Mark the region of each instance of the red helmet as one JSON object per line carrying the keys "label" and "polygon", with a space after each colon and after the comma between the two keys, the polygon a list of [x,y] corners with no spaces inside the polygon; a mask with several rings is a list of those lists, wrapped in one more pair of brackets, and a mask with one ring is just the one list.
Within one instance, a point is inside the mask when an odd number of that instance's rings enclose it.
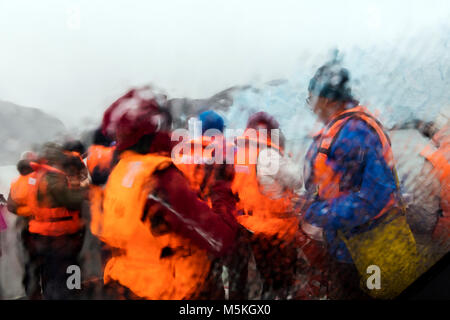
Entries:
{"label": "red helmet", "polygon": [[274,117],[267,113],[262,111],[261,111],[251,115],[248,120],[247,125],[246,127],[255,129],[257,128],[259,124],[265,124],[269,130],[274,129],[279,129],[279,124],[275,119]]}
{"label": "red helmet", "polygon": [[132,89],[112,104],[105,112],[102,123],[102,132],[106,135],[116,140],[118,150],[123,150],[137,143],[142,136],[159,131],[161,124],[161,119],[160,108],[166,103],[166,96],[153,92],[150,87],[146,87],[138,89]]}

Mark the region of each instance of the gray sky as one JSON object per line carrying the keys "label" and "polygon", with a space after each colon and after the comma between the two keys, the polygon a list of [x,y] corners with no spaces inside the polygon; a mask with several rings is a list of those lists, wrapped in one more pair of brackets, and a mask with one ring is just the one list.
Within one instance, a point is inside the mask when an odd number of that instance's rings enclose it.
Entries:
{"label": "gray sky", "polygon": [[187,96],[197,98],[205,97],[235,84],[245,84],[256,79],[268,80],[290,76],[302,57],[329,50],[332,46],[345,47],[357,45],[363,47],[384,43],[428,29],[434,28],[450,17],[450,0],[401,1],[345,1],[229,0],[225,1],[205,0],[93,1],[29,0],[0,0],[0,38],[2,44],[0,54],[0,99],[27,106],[37,107],[57,116],[70,126],[76,125],[83,117],[98,117],[111,102],[131,86],[151,82],[165,89],[171,97]]}

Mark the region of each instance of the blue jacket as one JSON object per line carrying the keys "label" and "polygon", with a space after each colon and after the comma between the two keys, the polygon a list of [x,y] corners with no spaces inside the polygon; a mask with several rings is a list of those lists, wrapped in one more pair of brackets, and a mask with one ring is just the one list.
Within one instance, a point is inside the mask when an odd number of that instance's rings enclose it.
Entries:
{"label": "blue jacket", "polygon": [[[329,200],[317,199],[307,210],[305,214],[305,220],[312,225],[323,228],[325,237],[328,243],[330,254],[342,262],[352,263],[352,258],[343,241],[338,238],[337,233],[339,229],[353,234],[358,233],[353,229],[367,222],[378,214],[385,207],[393,193],[397,190],[396,181],[393,173],[383,157],[382,144],[378,134],[363,120],[356,118],[349,120],[342,128],[332,145],[330,149],[326,165],[331,165],[334,171],[342,174],[340,182],[340,189],[348,194]],[[308,150],[306,157],[306,162],[311,167],[317,154],[320,139],[316,138]],[[313,193],[316,187],[312,183],[308,173],[305,173],[305,186],[307,191]]]}

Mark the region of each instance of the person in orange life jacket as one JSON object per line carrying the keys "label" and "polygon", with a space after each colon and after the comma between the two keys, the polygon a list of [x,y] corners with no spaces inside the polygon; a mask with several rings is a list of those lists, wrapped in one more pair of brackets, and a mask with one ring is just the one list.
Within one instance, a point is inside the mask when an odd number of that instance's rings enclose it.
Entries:
{"label": "person in orange life jacket", "polygon": [[[93,142],[88,151],[87,161],[87,165],[92,182],[91,187],[91,198],[102,199],[102,190],[107,181],[112,168],[119,162],[119,154],[116,148],[116,134],[115,129],[117,126],[117,116],[114,116],[114,112],[120,114],[122,107],[122,103],[128,100],[137,99],[145,100],[145,97],[150,87],[143,87],[130,90],[118,99],[105,111],[101,125],[94,133]],[[162,131],[156,133],[152,144],[147,152],[153,152],[151,148],[156,148],[159,150],[165,149],[170,155],[170,149],[172,146],[170,137],[168,133],[171,127],[172,119],[170,112],[163,108],[159,121]],[[92,216],[91,227],[93,234],[98,236],[101,228],[101,222],[98,218],[102,217],[99,208],[91,207],[91,214]],[[164,99],[164,96],[158,96],[158,99]],[[94,203],[99,203],[99,201],[94,201]]]}
{"label": "person in orange life jacket", "polygon": [[[191,188],[196,191],[199,198],[206,201],[211,207],[210,198],[211,187],[215,186],[214,166],[207,164],[213,162],[218,163],[226,162],[228,153],[232,153],[234,158],[234,143],[228,143],[223,135],[224,127],[224,120],[219,114],[212,110],[208,110],[199,114],[198,119],[201,126],[201,135],[186,142],[182,153],[177,155],[176,166],[185,176],[190,183]],[[233,255],[230,255],[222,261],[218,261],[216,265],[219,270],[217,273],[220,282],[222,263],[228,268],[228,298],[233,300],[242,299],[248,299],[248,293],[247,280],[249,249],[246,231],[239,227],[236,241],[239,245]],[[218,149],[221,154],[215,154]]]}
{"label": "person in orange life jacket", "polygon": [[330,272],[331,287],[329,295],[332,299],[367,298],[359,287],[359,276],[350,254],[344,243],[338,236],[338,229],[355,234],[365,231],[363,226],[371,220],[382,221],[383,212],[396,204],[398,190],[389,139],[376,119],[364,108],[359,106],[352,96],[349,84],[349,72],[337,63],[331,62],[319,68],[309,84],[309,96],[307,102],[319,119],[325,126],[315,138],[306,155],[304,179],[310,200],[306,206],[302,229],[313,238],[322,239],[326,242],[331,259]]}
{"label": "person in orange life jacket", "polygon": [[[234,216],[235,202],[229,186],[233,173],[222,166],[216,166],[214,171],[216,182],[212,189],[212,208],[198,198],[190,188],[187,180],[169,158],[170,150],[165,149],[166,144],[156,141],[158,130],[165,127],[159,124],[161,103],[151,95],[137,96],[132,93],[116,107],[120,114],[115,114],[114,110],[109,110],[104,126],[115,133],[120,159],[112,171],[106,184],[103,201],[104,227],[101,239],[118,250],[108,262],[104,271],[104,278],[106,285],[124,294],[123,298],[160,299],[207,299],[223,297],[223,288],[218,290],[217,284],[210,282],[217,278],[211,275],[211,256],[224,256],[233,249],[237,225]],[[158,142],[160,150],[154,146],[152,142]]]}
{"label": "person in orange life jacket", "polygon": [[[5,199],[3,194],[0,194],[0,232],[1,232],[7,229],[7,227],[8,227],[5,219],[4,216],[6,209],[7,204],[7,200]],[[1,238],[3,237],[0,237],[0,258],[2,255],[2,247]]]}
{"label": "person in orange life jacket", "polygon": [[[191,187],[196,190],[200,198],[206,200],[209,192],[209,187],[213,184],[211,172],[212,166],[207,164],[213,162],[225,162],[227,151],[233,152],[233,146],[228,146],[225,139],[223,135],[224,123],[223,118],[213,110],[208,110],[201,113],[198,117],[198,124],[201,124],[201,134],[197,137],[192,137],[188,142],[180,142],[185,144],[179,154],[176,154],[176,165],[191,183]],[[216,157],[215,150],[215,146],[221,149],[221,154]]]}
{"label": "person in orange life jacket", "polygon": [[441,244],[444,252],[448,252],[450,243],[449,244],[450,216],[450,164],[450,121],[447,117],[447,122],[438,132],[433,135],[432,140],[437,148],[427,146],[421,153],[427,160],[422,169],[422,173],[425,174],[431,175],[439,180],[439,186],[432,191],[440,198],[440,214],[433,233],[433,238]]}
{"label": "person in orange life jacket", "polygon": [[29,271],[29,264],[28,264],[30,252],[28,245],[28,225],[32,215],[30,204],[30,197],[35,180],[35,176],[34,171],[30,164],[31,161],[37,161],[37,156],[31,152],[25,152],[17,164],[17,169],[20,174],[18,178],[14,179],[11,184],[7,204],[7,210],[18,216],[16,222],[16,228],[18,231],[18,241],[22,243],[25,255],[24,254],[25,261],[24,259],[25,268],[22,280],[25,289],[29,287],[36,287],[39,285],[29,283],[30,280],[38,281],[38,279],[30,276]]}
{"label": "person in orange life jacket", "polygon": [[92,183],[96,185],[102,185],[106,183],[109,174],[111,170],[114,154],[115,147],[113,143],[113,140],[102,133],[102,129],[99,128],[94,131],[93,141],[92,145],[88,148],[87,161],[87,167],[92,180]]}
{"label": "person in orange life jacket", "polygon": [[86,162],[91,181],[89,188],[89,213],[85,222],[90,226],[86,231],[86,241],[99,252],[100,266],[96,273],[98,276],[98,281],[90,281],[94,289],[100,287],[103,289],[103,270],[107,261],[112,257],[111,248],[105,243],[98,238],[101,233],[103,222],[101,209],[94,205],[101,204],[104,186],[114,165],[118,161],[118,157],[113,140],[102,133],[102,128],[100,127],[94,131],[92,144],[88,149]]}
{"label": "person in orange life jacket", "polygon": [[[98,246],[100,254],[101,266],[99,273],[103,280],[103,271],[107,261],[111,259],[113,249],[106,242],[102,241],[103,221],[104,223],[102,205],[105,185],[112,170],[119,160],[119,153],[116,148],[116,133],[114,128],[116,119],[114,117],[110,118],[112,112],[121,108],[121,102],[131,99],[145,99],[145,92],[148,88],[144,87],[131,90],[117,100],[108,108],[103,117],[101,126],[94,133],[93,142],[88,151],[87,164],[91,178],[89,208],[90,214],[89,229],[87,235],[87,242],[92,239],[92,246]],[[151,153],[157,150],[161,153],[163,149],[170,156],[170,151],[172,142],[168,133],[171,127],[172,118],[170,113],[166,108],[161,111],[161,118],[159,122],[161,129],[155,136],[148,152]],[[92,282],[93,286],[97,288],[96,282]],[[102,290],[106,289],[105,288],[102,281]],[[90,235],[94,235],[93,240]],[[104,294],[108,295],[108,291]]]}
{"label": "person in orange life jacket", "polygon": [[[448,208],[445,187],[449,184],[444,181],[449,176],[445,174],[445,168],[449,161],[448,150],[446,153],[445,149],[448,145],[449,128],[448,117],[441,111],[435,121],[424,121],[416,119],[405,123],[396,125],[393,129],[416,129],[425,137],[430,139],[430,143],[423,148],[420,152],[420,156],[424,158],[424,162],[417,177],[414,182],[414,186],[412,193],[414,204],[408,207],[408,221],[416,238],[420,235],[424,239],[420,243],[425,244],[428,251],[430,250],[429,245],[429,236],[431,236],[440,243],[436,248],[436,252],[438,256],[448,251],[448,244],[445,246],[445,239],[448,234],[448,227],[445,227],[447,218],[446,211],[442,208]],[[431,256],[431,251],[426,253]],[[430,257],[430,262],[434,259]]]}
{"label": "person in orange life jacket", "polygon": [[79,213],[83,200],[87,198],[87,188],[77,187],[75,182],[81,173],[79,163],[75,164],[72,158],[65,155],[63,149],[58,145],[49,142],[44,146],[37,163],[30,163],[34,170],[35,183],[30,193],[30,207],[33,215],[29,223],[28,234],[26,240],[31,255],[27,266],[30,277],[34,277],[37,281],[29,280],[29,284],[42,283],[42,288],[34,286],[26,288],[27,296],[32,299],[41,299],[41,289],[43,299],[70,299],[74,297],[74,291],[69,290],[66,285],[67,277],[67,268],[71,265],[78,265],[77,257],[81,249],[83,241],[83,224],[80,218]]}
{"label": "person in orange life jacket", "polygon": [[[258,112],[250,117],[243,137],[237,137],[237,154],[235,162],[236,175],[232,188],[239,198],[238,207],[241,214],[237,218],[242,225],[253,232],[251,239],[251,244],[256,263],[263,280],[263,295],[264,299],[279,298],[287,298],[294,281],[296,255],[295,240],[298,227],[298,220],[293,211],[292,202],[293,195],[290,188],[284,184],[281,178],[287,166],[284,162],[284,140],[278,141],[274,135],[279,133],[275,130],[279,129],[279,124],[273,117],[264,112]],[[257,134],[259,129],[267,130],[267,140]],[[278,163],[278,171],[270,172],[270,165],[274,162]],[[257,147],[255,159],[251,159],[252,155],[251,146]],[[256,130],[257,137],[247,136],[251,129]],[[241,163],[240,156],[245,153],[245,163]]]}

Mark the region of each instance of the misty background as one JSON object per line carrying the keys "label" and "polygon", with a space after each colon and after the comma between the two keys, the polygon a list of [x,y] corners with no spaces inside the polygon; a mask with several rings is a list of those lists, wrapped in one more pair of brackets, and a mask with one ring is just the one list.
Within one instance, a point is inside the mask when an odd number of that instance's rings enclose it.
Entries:
{"label": "misty background", "polygon": [[[353,92],[387,127],[412,119],[435,120],[439,113],[450,113],[450,2],[446,0],[359,1],[355,0],[326,1],[252,0],[239,1],[197,0],[104,1],[72,0],[0,0],[0,134],[3,142],[0,146],[0,193],[7,195],[11,180],[18,175],[14,165],[22,152],[47,140],[78,136],[85,130],[98,126],[104,110],[131,87],[152,84],[167,92],[177,128],[184,125],[187,118],[203,110],[212,108],[222,113],[228,128],[243,128],[251,112],[265,110],[276,117],[286,138],[286,148],[301,170],[303,154],[311,133],[317,128],[315,118],[305,105],[308,82],[316,69],[336,54],[351,72]],[[21,297],[24,293],[20,282],[23,260],[14,227],[16,217],[9,213],[6,217],[10,229],[1,233],[4,256],[0,261],[0,296],[7,298]],[[402,181],[414,181],[424,161],[416,153],[428,142],[415,131],[392,132],[393,148]]]}
{"label": "misty background", "polygon": [[[166,90],[170,98],[207,98],[224,89],[237,85],[257,84],[281,78],[293,80],[291,91],[306,95],[304,83],[329,56],[330,50],[337,48],[345,55],[344,62],[361,82],[361,96],[376,104],[381,98],[376,95],[382,89],[389,89],[383,95],[396,94],[393,89],[386,88],[386,79],[391,72],[419,70],[419,76],[432,80],[435,75],[428,68],[439,59],[443,76],[448,76],[450,3],[446,1],[358,1],[354,0],[330,1],[234,1],[179,0],[123,1],[0,0],[0,36],[2,43],[0,54],[0,99],[25,106],[38,108],[60,119],[69,128],[78,128],[96,123],[107,106],[131,86],[152,83]],[[425,91],[434,87],[424,88],[418,78],[417,86],[411,88]]]}

